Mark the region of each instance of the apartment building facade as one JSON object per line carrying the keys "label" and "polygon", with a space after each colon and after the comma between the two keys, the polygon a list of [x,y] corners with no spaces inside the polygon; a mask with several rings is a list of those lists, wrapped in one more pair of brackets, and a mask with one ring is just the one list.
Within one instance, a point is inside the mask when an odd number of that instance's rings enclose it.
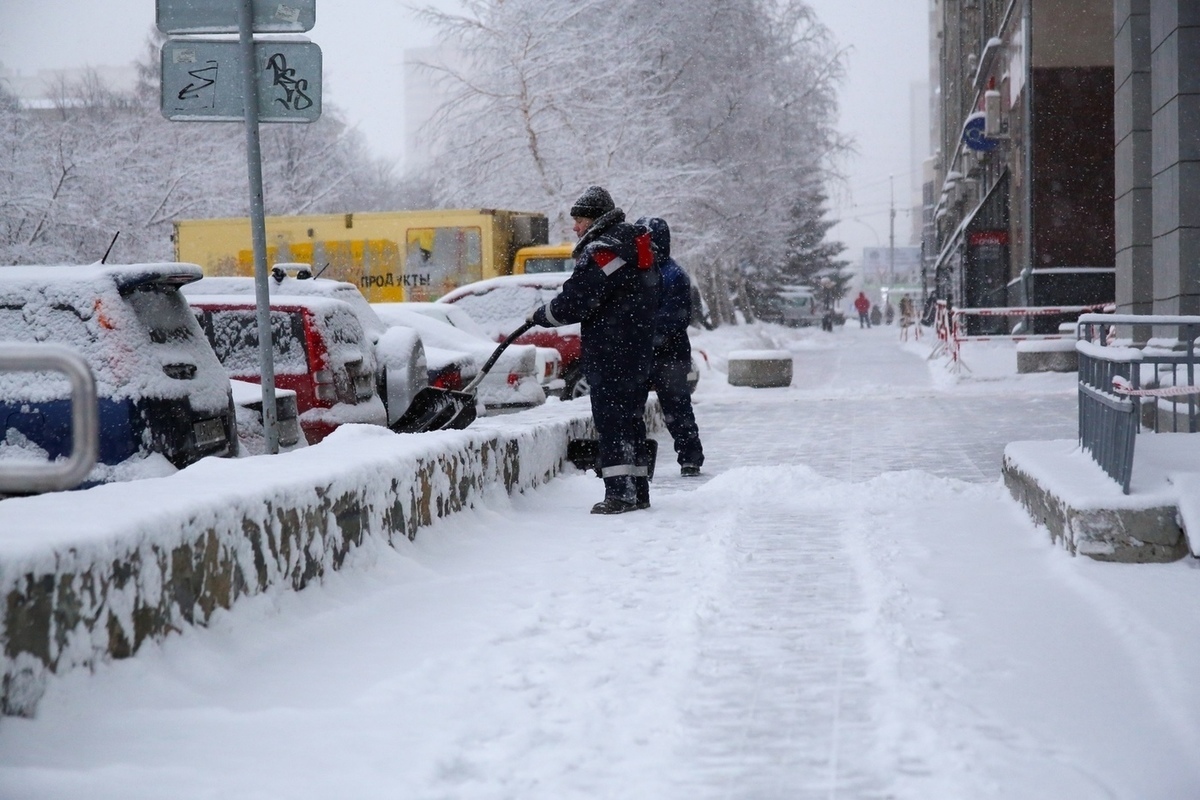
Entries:
{"label": "apartment building facade", "polygon": [[[1200,315],[1200,3],[1195,0],[932,0],[930,18],[937,56],[937,84],[933,93],[935,153],[927,168],[924,257],[933,291],[961,306],[1044,304],[1115,299],[1119,313]],[[1133,329],[1138,340],[1153,336],[1153,325]]]}
{"label": "apartment building facade", "polygon": [[[981,307],[1079,304],[1113,300],[1115,275],[1114,25],[1113,0],[934,0],[931,18],[939,65],[937,145],[927,188],[926,264],[936,295],[962,307]],[[1003,332],[1012,320],[979,318],[972,321],[973,333]]]}

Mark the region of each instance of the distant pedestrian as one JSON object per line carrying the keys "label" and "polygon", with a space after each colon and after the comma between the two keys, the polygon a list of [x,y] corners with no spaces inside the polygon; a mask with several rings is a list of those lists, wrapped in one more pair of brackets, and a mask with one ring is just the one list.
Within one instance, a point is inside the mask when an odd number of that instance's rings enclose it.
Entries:
{"label": "distant pedestrian", "polygon": [[889,325],[889,326],[893,324],[895,317],[895,309],[889,300],[885,302],[884,311],[884,316],[885,324]]}
{"label": "distant pedestrian", "polygon": [[871,328],[871,323],[869,313],[871,309],[871,304],[865,293],[860,291],[853,303],[855,309],[858,314],[860,324],[860,328]]}
{"label": "distant pedestrian", "polygon": [[882,323],[882,314],[878,305],[876,304],[871,307],[869,318],[869,323],[868,327],[873,326],[871,325],[877,326]]}
{"label": "distant pedestrian", "polygon": [[636,223],[649,229],[662,282],[653,340],[654,360],[651,376],[651,387],[657,394],[667,428],[673,439],[681,474],[685,477],[698,476],[705,458],[695,418],[687,379],[692,361],[688,326],[692,316],[692,285],[688,275],[670,255],[670,230],[666,220],[642,217]]}
{"label": "distant pedestrian", "polygon": [[915,325],[915,305],[911,297],[907,294],[901,296],[899,303],[900,325],[901,328],[900,337],[902,341],[907,340],[909,327]]}
{"label": "distant pedestrian", "polygon": [[649,507],[649,456],[646,445],[645,411],[653,354],[654,315],[658,307],[659,275],[650,250],[649,234],[630,225],[605,188],[590,185],[570,209],[578,242],[574,249],[575,267],[556,297],[530,314],[529,319],[544,328],[580,323],[583,371],[589,384],[592,415],[598,436],[599,472],[605,487],[605,499],[592,507],[593,514],[617,514]]}

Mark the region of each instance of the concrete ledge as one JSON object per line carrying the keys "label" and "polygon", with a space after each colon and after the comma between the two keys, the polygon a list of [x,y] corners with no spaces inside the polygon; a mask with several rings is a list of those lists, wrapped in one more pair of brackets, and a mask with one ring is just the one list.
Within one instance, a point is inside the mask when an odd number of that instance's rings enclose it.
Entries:
{"label": "concrete ledge", "polygon": [[1078,372],[1078,358],[1074,339],[1066,340],[1035,340],[1018,342],[1016,348],[1018,373],[1053,372]]}
{"label": "concrete ledge", "polygon": [[1072,553],[1100,560],[1133,563],[1175,561],[1188,553],[1188,542],[1177,521],[1178,499],[1166,473],[1158,469],[1159,464],[1172,464],[1171,451],[1194,447],[1197,441],[1167,441],[1167,436],[1151,443],[1148,436],[1139,436],[1137,448],[1143,451],[1135,457],[1134,478],[1130,496],[1123,494],[1119,485],[1105,474],[1074,441],[1012,442],[1005,450],[1003,470],[1004,484],[1037,524],[1045,526],[1051,538]]}
{"label": "concrete ledge", "polygon": [[[0,505],[0,708],[5,715],[32,715],[51,675],[131,656],[144,645],[190,625],[204,625],[218,609],[230,609],[239,598],[275,591],[298,590],[343,565],[352,550],[412,539],[423,526],[476,503],[487,491],[519,492],[546,482],[563,470],[568,440],[595,436],[587,402],[551,403],[529,412],[480,420],[466,430],[405,436],[375,426],[353,425],[340,429],[320,444],[276,456],[230,460],[209,458],[170,477],[97,487],[83,491],[4,500]],[[648,429],[662,428],[656,399],[647,406]]]}
{"label": "concrete ledge", "polygon": [[793,375],[793,363],[791,354],[787,351],[773,350],[741,350],[728,353],[728,364],[727,379],[729,384],[735,386],[748,386],[754,388],[773,388],[790,386]]}

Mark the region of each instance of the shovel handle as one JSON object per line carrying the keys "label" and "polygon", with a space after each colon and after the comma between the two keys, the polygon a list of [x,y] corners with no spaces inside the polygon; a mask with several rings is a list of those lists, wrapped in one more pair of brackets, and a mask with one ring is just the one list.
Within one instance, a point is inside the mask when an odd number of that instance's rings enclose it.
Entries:
{"label": "shovel handle", "polygon": [[499,345],[481,368],[478,374],[464,387],[463,391],[469,393],[473,391],[487,374],[503,352],[518,338],[536,325],[533,321],[527,321],[507,336]]}

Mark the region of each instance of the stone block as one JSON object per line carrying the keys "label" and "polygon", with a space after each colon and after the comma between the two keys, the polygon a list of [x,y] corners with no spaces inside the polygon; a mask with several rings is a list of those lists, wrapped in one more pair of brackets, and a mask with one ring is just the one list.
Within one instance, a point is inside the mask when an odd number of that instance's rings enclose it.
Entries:
{"label": "stone block", "polygon": [[1042,372],[1078,372],[1078,357],[1072,340],[1065,340],[1071,345],[1071,349],[1061,348],[1024,349],[1018,346],[1017,351],[1017,370],[1019,374]]}
{"label": "stone block", "polygon": [[1002,469],[1004,482],[1012,495],[1026,510],[1034,522],[1046,528],[1052,541],[1060,544],[1073,554],[1087,556],[1097,560],[1129,563],[1168,562],[1182,559],[1189,551],[1188,542],[1176,520],[1176,509],[1173,505],[1149,508],[1099,509],[1076,508],[1044,486],[1028,471],[1006,454]]}
{"label": "stone block", "polygon": [[730,351],[728,358],[728,381],[730,385],[757,388],[766,388],[785,387],[790,385],[793,377],[793,364],[791,355],[788,351],[766,350]]}

